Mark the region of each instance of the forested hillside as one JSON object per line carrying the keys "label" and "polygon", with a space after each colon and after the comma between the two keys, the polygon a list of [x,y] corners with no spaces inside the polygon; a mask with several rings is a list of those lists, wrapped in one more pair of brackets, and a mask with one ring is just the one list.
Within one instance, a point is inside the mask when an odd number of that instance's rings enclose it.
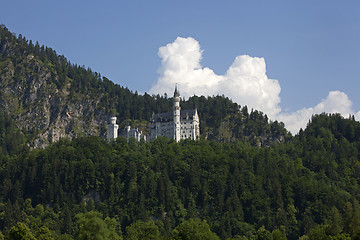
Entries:
{"label": "forested hillside", "polygon": [[168,138],[159,138],[151,142],[139,142],[121,137],[109,143],[104,140],[108,118],[113,115],[118,116],[121,128],[128,124],[146,129],[148,121],[153,113],[171,110],[172,99],[166,96],[152,96],[131,91],[90,70],[71,63],[51,49],[8,31],[5,26],[0,26],[0,239],[209,239],[360,239],[360,164],[359,160],[360,144],[360,123],[351,118],[345,119],[338,114],[323,114],[314,116],[305,129],[294,137],[285,129],[282,123],[270,121],[264,113],[236,104],[224,96],[195,96],[181,102],[182,109],[197,108],[200,116],[201,139],[197,141],[183,140],[178,143]]}
{"label": "forested hillside", "polygon": [[[105,137],[107,124],[110,116],[117,115],[121,129],[128,124],[140,127],[146,132],[148,123],[153,113],[171,111],[173,99],[166,96],[151,96],[146,93],[142,95],[120,86],[97,73],[69,62],[64,56],[59,56],[53,49],[28,40],[20,34],[16,36],[2,25],[0,29],[0,106],[23,132],[27,136],[28,144],[34,148],[45,147],[50,143],[55,142],[64,137],[96,136]],[[213,139],[224,142],[248,139],[253,145],[267,146],[272,142],[280,142],[290,136],[282,124],[277,122],[271,122],[263,113],[240,106],[224,96],[200,97],[195,96],[181,103],[182,109],[198,108],[200,119],[200,131],[204,139]]]}
{"label": "forested hillside", "polygon": [[197,141],[184,140],[178,143],[167,138],[160,138],[152,142],[137,142],[133,139],[119,138],[116,142],[108,143],[97,137],[85,137],[59,141],[43,149],[28,151],[21,135],[10,120],[1,116],[1,139],[13,139],[13,150],[7,149],[6,140],[2,142],[2,149],[5,153],[1,159],[0,177],[2,184],[0,195],[0,230],[10,238],[22,231],[38,239],[45,236],[56,239],[101,239],[92,236],[102,236],[108,239],[146,239],[144,236],[154,236],[148,239],[185,239],[180,236],[189,236],[193,239],[296,239],[303,235],[302,239],[357,239],[360,233],[359,178],[360,123],[337,115],[322,114],[313,117],[307,128],[290,140],[264,148],[253,146],[246,141],[227,143],[203,140]]}

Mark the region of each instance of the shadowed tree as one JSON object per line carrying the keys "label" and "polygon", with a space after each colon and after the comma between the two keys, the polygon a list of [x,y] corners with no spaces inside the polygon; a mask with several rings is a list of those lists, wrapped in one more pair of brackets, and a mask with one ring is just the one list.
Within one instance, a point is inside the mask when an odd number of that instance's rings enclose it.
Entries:
{"label": "shadowed tree", "polygon": [[170,239],[173,240],[218,240],[220,239],[216,234],[211,231],[209,226],[206,222],[196,218],[197,219],[190,219],[182,223],[178,226],[172,231]]}
{"label": "shadowed tree", "polygon": [[117,233],[115,224],[112,220],[108,218],[104,220],[101,218],[103,217],[101,213],[93,211],[85,213],[80,213],[75,216],[76,220],[76,228],[75,233],[76,239],[83,240],[102,240],[109,239],[118,240],[123,239]]}
{"label": "shadowed tree", "polygon": [[158,228],[153,221],[149,221],[145,222],[141,221],[136,221],[136,222],[127,227],[126,230],[127,233],[126,240],[155,240],[162,239]]}
{"label": "shadowed tree", "polygon": [[48,228],[43,226],[44,227],[42,227],[36,232],[36,236],[37,240],[54,240],[54,239],[49,229]]}
{"label": "shadowed tree", "polygon": [[36,240],[36,238],[35,238],[27,225],[21,222],[18,222],[16,225],[11,228],[8,235],[8,239],[13,240]]}

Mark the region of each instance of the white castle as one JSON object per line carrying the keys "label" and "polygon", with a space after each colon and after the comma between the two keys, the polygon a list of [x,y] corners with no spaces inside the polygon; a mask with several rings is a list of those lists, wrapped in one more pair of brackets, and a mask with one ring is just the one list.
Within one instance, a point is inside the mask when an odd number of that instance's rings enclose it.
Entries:
{"label": "white castle", "polygon": [[136,128],[131,128],[131,126],[127,126],[124,132],[124,136],[128,139],[132,137],[134,137],[137,141],[141,141],[139,140],[144,139],[146,142],[146,138],[147,136],[142,133],[142,131]]}
{"label": "white castle", "polygon": [[154,114],[150,121],[151,125],[150,130],[150,138],[155,139],[159,136],[167,136],[173,139],[178,142],[182,139],[191,138],[189,139],[195,140],[199,138],[200,134],[199,121],[199,117],[196,109],[192,110],[181,110],[180,103],[180,95],[176,86],[175,88],[173,103],[173,112],[162,113]]}
{"label": "white castle", "polygon": [[[198,114],[197,109],[189,110],[181,110],[180,103],[180,95],[178,91],[176,86],[175,88],[173,102],[173,111],[171,112],[153,114],[150,120],[150,136],[141,136],[141,132],[135,131],[128,126],[126,129],[126,133],[125,135],[127,138],[134,137],[139,141],[141,138],[146,139],[151,139],[153,140],[160,136],[166,136],[173,139],[177,142],[182,139],[186,139],[188,138],[194,140],[198,139],[200,136],[199,118]],[[116,117],[111,117],[111,124],[108,125],[108,138],[109,140],[117,138],[118,125],[116,123]]]}

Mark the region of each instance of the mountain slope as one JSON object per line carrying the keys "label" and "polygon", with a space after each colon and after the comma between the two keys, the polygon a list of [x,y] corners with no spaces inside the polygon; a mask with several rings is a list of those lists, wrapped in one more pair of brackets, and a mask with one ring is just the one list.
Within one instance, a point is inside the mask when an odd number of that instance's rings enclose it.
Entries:
{"label": "mountain slope", "polygon": [[[15,120],[17,124],[24,132],[29,133],[34,141],[32,143],[34,147],[44,147],[49,143],[55,141],[63,137],[72,137],[82,135],[100,135],[101,133],[99,126],[105,124],[106,118],[110,115],[98,107],[99,103],[99,98],[89,98],[80,93],[75,94],[73,81],[69,76],[71,72],[65,73],[77,67],[69,65],[65,58],[57,56],[53,50],[29,43],[20,37],[17,39],[2,27],[1,31],[0,54],[1,52],[0,64],[0,80],[1,94],[0,103],[5,111],[9,113]],[[92,75],[88,72],[83,70],[81,74]],[[81,97],[81,103],[76,99]],[[94,114],[97,110],[99,114]]]}
{"label": "mountain slope", "polygon": [[[105,137],[107,122],[110,116],[116,115],[122,128],[127,124],[138,125],[145,129],[152,114],[157,112],[170,111],[172,106],[172,99],[158,95],[153,97],[146,93],[142,95],[115,84],[106,78],[95,72],[70,63],[64,56],[60,56],[52,49],[27,40],[21,34],[17,37],[4,27],[0,26],[0,104],[6,113],[15,120],[16,124],[28,137],[29,145],[33,147],[43,147],[64,137],[70,138],[89,135]],[[181,103],[183,109],[198,107],[200,118],[201,135],[205,138],[226,141],[248,140],[253,144],[263,146],[275,142],[283,141],[289,134],[281,124],[269,122],[265,115],[257,111],[248,112],[246,107],[242,108],[224,96],[208,97],[199,97],[195,96]]]}

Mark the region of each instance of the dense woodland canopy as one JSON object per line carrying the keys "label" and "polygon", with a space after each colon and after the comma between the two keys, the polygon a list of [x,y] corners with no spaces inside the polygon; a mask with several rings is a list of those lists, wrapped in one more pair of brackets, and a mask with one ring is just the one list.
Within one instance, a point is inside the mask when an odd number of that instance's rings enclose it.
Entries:
{"label": "dense woodland canopy", "polygon": [[[110,239],[147,239],[162,239],[184,239],[182,233],[196,239],[297,239],[303,235],[302,239],[357,239],[360,233],[359,177],[360,123],[352,119],[345,119],[338,114],[332,115],[322,114],[313,117],[307,128],[291,139],[283,143],[274,143],[268,147],[260,148],[245,141],[226,143],[204,140],[194,141],[188,140],[177,142],[167,138],[159,138],[152,142],[137,142],[133,139],[120,138],[110,144],[98,137],[87,137],[70,140],[64,139],[44,149],[27,150],[24,137],[6,116],[1,115],[1,163],[0,176],[2,184],[0,195],[0,228],[5,236],[17,233],[23,228],[36,239],[43,233],[55,239],[102,239],[98,235]],[[13,143],[10,148],[7,142]]]}
{"label": "dense woodland canopy", "polygon": [[[65,138],[42,149],[30,149],[29,144],[37,132],[17,128],[16,112],[0,109],[0,216],[0,239],[300,239],[360,239],[360,164],[359,160],[360,144],[360,124],[352,117],[345,119],[338,114],[322,114],[313,116],[307,127],[294,137],[289,134],[282,123],[272,122],[261,112],[241,107],[224,96],[202,97],[195,96],[182,103],[183,109],[197,107],[200,115],[202,139],[197,141],[183,140],[178,143],[168,138],[159,138],[151,142],[138,142],[133,139],[127,140],[121,137],[109,143],[100,137],[92,136],[77,137],[72,139]],[[134,93],[87,69],[70,63],[51,49],[31,42],[20,35],[16,38],[3,25],[0,29],[0,78],[4,67],[13,64],[15,81],[23,81],[24,72],[34,72],[24,63],[23,56],[32,56],[42,62],[41,67],[50,68],[53,76],[51,84],[60,90],[69,84],[70,98],[67,103],[98,98],[100,107],[120,116],[122,122],[137,124],[148,120],[153,112],[168,111],[171,107],[171,98]],[[33,107],[25,97],[20,102],[19,111]],[[0,104],[9,96],[0,95]]]}

